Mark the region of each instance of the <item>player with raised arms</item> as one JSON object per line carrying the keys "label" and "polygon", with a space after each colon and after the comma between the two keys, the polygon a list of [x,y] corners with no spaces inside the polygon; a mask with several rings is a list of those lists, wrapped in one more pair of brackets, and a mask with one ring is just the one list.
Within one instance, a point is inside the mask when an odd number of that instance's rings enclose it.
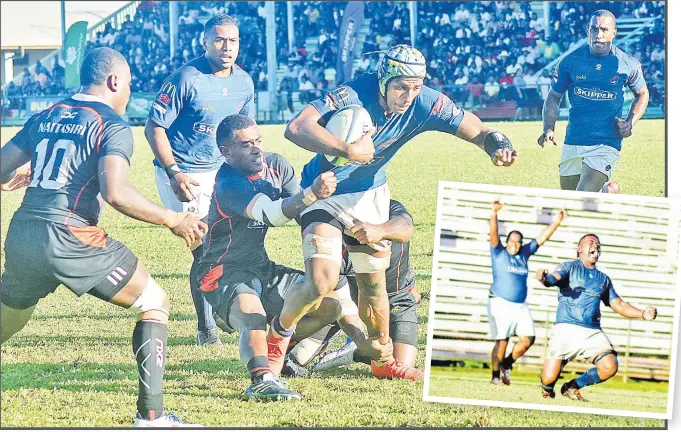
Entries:
{"label": "player with raised arms", "polygon": [[[154,153],[155,176],[160,198],[164,206],[173,210],[191,212],[202,218],[208,214],[216,174],[224,160],[217,147],[215,137],[218,124],[227,116],[239,113],[255,119],[254,86],[251,77],[235,63],[239,52],[239,30],[236,19],[228,15],[215,15],[205,23],[203,43],[205,54],[188,62],[172,74],[163,84],[159,93],[153,103],[145,129],[145,135]],[[203,298],[198,286],[196,272],[202,249],[200,245],[192,251],[194,258],[190,273],[190,289],[197,316],[197,340],[200,345],[221,345],[213,318],[210,304]]]}
{"label": "player with raised arms", "polygon": [[561,394],[573,400],[586,401],[579,390],[585,387],[603,382],[616,375],[618,369],[617,352],[601,328],[600,301],[623,317],[635,319],[654,320],[657,315],[657,309],[650,306],[643,310],[637,308],[622,300],[616,292],[610,278],[595,267],[602,252],[599,238],[593,234],[587,234],[579,240],[577,248],[577,260],[562,263],[553,273],[549,274],[547,269],[537,269],[537,279],[547,287],[558,287],[558,306],[555,323],[552,329],[547,357],[541,374],[540,382],[543,398],[555,398],[554,387],[564,366],[570,361],[578,357],[582,358],[595,366],[577,378],[564,383],[561,388]]}
{"label": "player with raised arms", "polygon": [[[639,61],[611,44],[617,32],[615,15],[606,10],[597,10],[591,18],[587,30],[588,46],[581,47],[566,56],[555,68],[552,85],[543,106],[543,132],[537,141],[542,148],[547,141],[556,145],[555,126],[558,117],[561,100],[566,91],[571,105],[569,113],[567,131],[562,150],[559,172],[561,189],[598,192],[611,180],[615,164],[619,158],[623,139],[631,136],[633,127],[643,115],[648,105],[649,94]],[[634,93],[634,99],[626,119],[621,119],[626,87]],[[613,185],[612,191],[619,191],[619,187]]]}
{"label": "player with raised arms", "polygon": [[[333,170],[339,186],[334,197],[314,203],[303,212],[301,219],[306,278],[302,288],[286,299],[282,313],[273,320],[268,335],[269,363],[276,375],[281,369],[289,342],[297,322],[336,286],[339,277],[344,232],[359,287],[359,313],[371,336],[378,336],[381,343],[389,342],[389,304],[386,290],[385,271],[390,261],[390,245],[386,240],[378,244],[362,243],[349,236],[351,228],[361,222],[379,225],[388,221],[390,195],[387,187],[385,171],[388,163],[400,147],[424,131],[442,131],[471,142],[487,152],[493,164],[500,166],[512,165],[517,156],[509,140],[502,134],[486,128],[477,117],[458,108],[446,95],[422,85],[426,74],[426,60],[420,51],[408,45],[396,45],[385,52],[377,73],[364,74],[330,92],[324,97],[309,104],[287,126],[285,137],[304,149],[320,153],[303,169],[302,186],[307,187],[320,173]],[[348,143],[335,136],[323,127],[334,113],[350,105],[361,105],[367,110],[375,125],[356,142]],[[424,373],[412,367],[408,367],[393,359],[383,362],[372,362],[372,371],[375,376],[390,378],[422,379]],[[349,159],[349,163],[336,167],[324,155]]]}
{"label": "player with raised arms", "polygon": [[[492,202],[492,213],[490,219],[490,249],[493,277],[493,282],[490,288],[488,304],[488,315],[491,337],[495,344],[491,354],[492,374],[491,385],[510,385],[511,381],[510,373],[513,365],[532,345],[535,340],[534,322],[526,300],[528,292],[527,282],[529,258],[537,252],[538,248],[548,241],[567,216],[566,209],[561,209],[557,214],[554,221],[550,224],[534,239],[523,245],[523,234],[516,230],[510,231],[506,238],[506,247],[502,245],[498,232],[498,212],[504,207],[500,200]],[[519,338],[508,356],[505,355],[510,337],[515,335]]]}
{"label": "player with raised arms", "polygon": [[146,427],[199,426],[187,425],[171,413],[164,413],[162,386],[167,348],[169,304],[167,295],[149,274],[146,268],[126,246],[110,237],[97,225],[101,210],[99,196],[116,210],[128,216],[148,223],[165,226],[190,245],[204,236],[207,226],[189,213],[180,213],[158,206],[143,196],[129,181],[134,138],[130,126],[121,119],[130,98],[131,71],[125,59],[119,52],[109,48],[95,48],[84,58],[80,72],[80,92],[31,117],[20,132],[0,150],[0,184],[14,177],[13,171],[30,160],[32,176],[22,204],[12,218],[5,243],[6,266],[2,279],[1,331],[3,343],[25,326],[39,301],[62,284],[78,296],[86,293],[136,313],[137,321],[132,338],[132,347],[138,366],[139,388],[135,426]]}

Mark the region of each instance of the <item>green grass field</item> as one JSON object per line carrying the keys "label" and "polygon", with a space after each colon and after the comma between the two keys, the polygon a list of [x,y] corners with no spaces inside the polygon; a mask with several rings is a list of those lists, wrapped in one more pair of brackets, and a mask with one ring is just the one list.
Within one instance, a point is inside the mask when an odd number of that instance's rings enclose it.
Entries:
{"label": "green grass field", "polygon": [[538,374],[512,372],[512,386],[493,386],[489,384],[490,378],[489,369],[431,367],[430,374],[429,396],[449,398],[472,399],[487,401],[496,401],[518,403],[536,404],[595,409],[621,410],[654,413],[666,413],[668,382],[650,382],[630,381],[625,384],[618,376],[600,385],[582,389],[582,395],[589,401],[588,403],[572,401],[559,394],[560,385],[578,375],[565,374],[556,385],[557,399],[543,399],[538,382]]}
{"label": "green grass field", "polygon": [[[302,402],[262,404],[241,402],[237,395],[248,384],[248,373],[239,360],[236,335],[223,335],[224,348],[208,348],[195,346],[196,323],[187,280],[191,256],[181,241],[162,228],[131,220],[108,208],[100,225],[139,256],[162,287],[169,293],[171,304],[170,330],[164,405],[189,421],[210,426],[352,427],[379,426],[389,427],[544,426],[661,427],[664,422],[657,420],[465,406],[422,402],[423,384],[372,379],[368,367],[360,365],[289,382],[306,397]],[[87,427],[92,426],[130,426],[135,412],[137,374],[130,341],[134,323],[134,315],[85,295],[80,300],[62,287],[40,303],[27,327],[2,347],[2,427],[31,426]],[[494,125],[509,136],[521,155],[516,167],[496,169],[482,151],[457,139],[435,133],[423,134],[400,151],[388,170],[391,191],[414,215],[417,230],[412,242],[412,262],[420,291],[429,293],[438,180],[444,180],[557,188],[560,148],[540,148],[535,144],[542,125],[536,123],[502,123]],[[626,193],[659,196],[664,194],[664,121],[643,121],[636,127],[634,137],[627,140],[614,176]],[[292,224],[269,231],[268,252],[275,262],[298,268],[303,266],[298,227]],[[153,157],[140,128],[135,128],[136,150],[132,163],[133,183],[154,201],[159,202],[151,162]],[[266,150],[282,153],[293,165],[298,174],[311,155],[283,139],[283,126],[262,126]],[[10,219],[20,203],[23,192],[2,194],[1,216],[3,245]],[[425,299],[419,310],[420,367],[424,365],[429,302]],[[18,128],[2,128],[1,143],[8,142]],[[563,138],[565,124],[560,124],[558,137]]]}

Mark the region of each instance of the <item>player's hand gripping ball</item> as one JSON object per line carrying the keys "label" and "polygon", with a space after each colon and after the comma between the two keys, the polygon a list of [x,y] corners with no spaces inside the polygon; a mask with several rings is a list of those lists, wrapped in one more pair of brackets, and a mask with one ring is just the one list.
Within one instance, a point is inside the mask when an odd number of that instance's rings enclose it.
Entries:
{"label": "player's hand gripping ball", "polygon": [[[374,149],[373,141],[371,137],[375,129],[372,125],[372,120],[367,110],[359,105],[350,105],[341,109],[334,113],[327,123],[325,127],[328,131],[338,138],[351,145],[353,157],[350,159],[361,162],[369,162],[373,159]],[[340,166],[349,162],[349,159],[343,157],[326,155],[327,160],[335,166]]]}

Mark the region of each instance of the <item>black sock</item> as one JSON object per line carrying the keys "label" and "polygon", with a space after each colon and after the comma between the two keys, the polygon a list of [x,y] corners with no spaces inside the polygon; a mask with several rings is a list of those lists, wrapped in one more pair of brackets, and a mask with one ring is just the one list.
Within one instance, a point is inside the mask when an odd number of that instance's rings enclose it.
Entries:
{"label": "black sock", "polygon": [[510,354],[505,358],[504,358],[501,364],[502,367],[507,370],[511,370],[513,365],[515,361],[515,359],[513,359],[512,354]]}
{"label": "black sock", "polygon": [[279,336],[284,337],[291,337],[293,334],[295,330],[295,326],[292,327],[294,328],[288,329],[284,329],[281,324],[279,320],[279,315],[277,315],[272,321],[271,325],[272,325],[273,329]]}
{"label": "black sock", "polygon": [[212,314],[213,308],[204,296],[203,291],[200,290],[200,282],[198,276],[198,267],[200,258],[203,252],[203,246],[199,246],[192,252],[193,256],[193,261],[190,270],[190,289],[193,302],[197,316],[197,327],[199,331],[205,331],[216,328],[216,324]]}
{"label": "black sock", "polygon": [[353,361],[358,363],[362,363],[370,365],[372,360],[368,357],[365,357],[359,354],[358,355],[358,351],[355,351],[353,355]]}
{"label": "black sock", "polygon": [[142,320],[137,322],[133,334],[132,346],[138,366],[138,379],[139,391],[137,403],[137,410],[143,418],[153,420],[163,415],[163,402],[162,383],[165,367],[168,330],[167,325],[154,321]]}
{"label": "black sock", "polygon": [[549,392],[553,392],[555,384],[556,383],[550,384],[552,385],[547,385],[542,382],[540,378],[540,386],[545,390]]}
{"label": "black sock", "polygon": [[493,369],[492,374],[493,378],[500,378],[500,370],[494,371]]}
{"label": "black sock", "polygon": [[254,356],[247,364],[248,369],[253,383],[260,381],[264,375],[271,372],[269,367],[268,360],[266,356]]}

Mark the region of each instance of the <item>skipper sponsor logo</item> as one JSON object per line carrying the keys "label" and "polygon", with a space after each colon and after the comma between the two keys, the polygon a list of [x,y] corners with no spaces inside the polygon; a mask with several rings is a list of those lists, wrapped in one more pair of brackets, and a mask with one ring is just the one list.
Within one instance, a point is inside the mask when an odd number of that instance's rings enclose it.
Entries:
{"label": "skipper sponsor logo", "polygon": [[521,267],[508,266],[507,269],[509,273],[511,273],[521,275],[527,275],[529,270]]}
{"label": "skipper sponsor logo", "polygon": [[579,87],[574,87],[574,94],[580,97],[591,100],[615,100],[617,96],[612,92],[604,90],[592,89],[586,89]]}
{"label": "skipper sponsor logo", "polygon": [[215,136],[218,125],[216,124],[212,124],[200,123],[198,122],[193,124],[193,129],[195,132],[211,136]]}

